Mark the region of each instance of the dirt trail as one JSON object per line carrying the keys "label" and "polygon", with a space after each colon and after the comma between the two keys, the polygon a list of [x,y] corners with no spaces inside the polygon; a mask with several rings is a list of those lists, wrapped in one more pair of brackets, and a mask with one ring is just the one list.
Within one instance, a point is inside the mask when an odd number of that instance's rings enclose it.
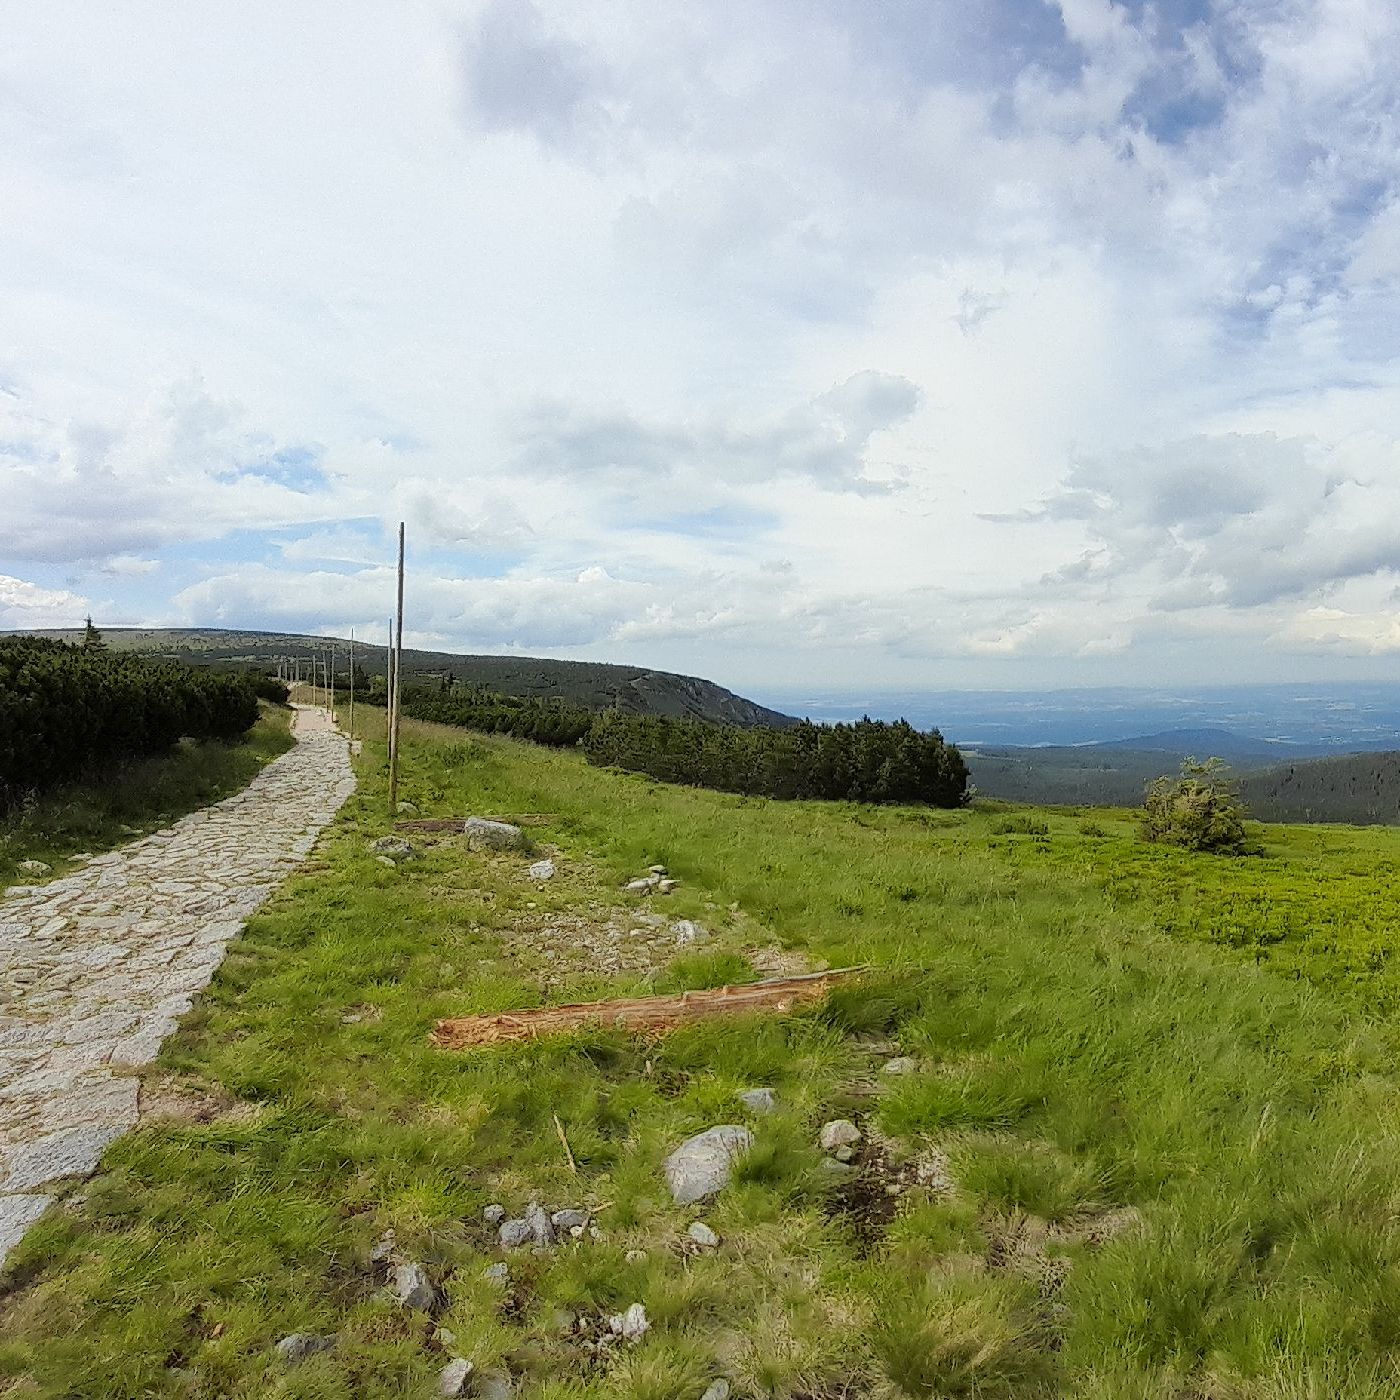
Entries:
{"label": "dirt trail", "polygon": [[176,825],[89,861],[74,874],[41,886],[13,887],[0,902],[0,1262],[50,1203],[49,1184],[94,1171],[106,1147],[138,1122],[139,1080],[132,1070],[150,1061],[222,961],[227,943],[305,855],[355,786],[346,743],[323,710],[297,706],[294,724],[295,746],[268,766],[238,795],[184,817]]}

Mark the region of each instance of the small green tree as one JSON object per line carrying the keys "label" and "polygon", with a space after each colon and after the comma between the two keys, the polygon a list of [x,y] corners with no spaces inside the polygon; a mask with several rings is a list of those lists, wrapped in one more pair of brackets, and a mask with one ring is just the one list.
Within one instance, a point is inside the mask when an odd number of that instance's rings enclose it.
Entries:
{"label": "small green tree", "polygon": [[1142,833],[1147,840],[1180,846],[1190,850],[1233,854],[1244,850],[1246,812],[1234,782],[1229,777],[1224,761],[1215,757],[1202,762],[1189,757],[1183,761],[1179,777],[1162,777],[1148,787],[1142,818]]}
{"label": "small green tree", "polygon": [[85,631],[82,646],[87,649],[103,649],[105,645],[100,631],[95,627],[92,617],[88,614],[85,624]]}

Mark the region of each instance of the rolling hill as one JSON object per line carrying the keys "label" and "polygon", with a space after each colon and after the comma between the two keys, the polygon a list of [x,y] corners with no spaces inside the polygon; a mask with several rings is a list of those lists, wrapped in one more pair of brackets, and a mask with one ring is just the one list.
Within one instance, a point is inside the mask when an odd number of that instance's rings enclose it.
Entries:
{"label": "rolling hill", "polygon": [[[451,674],[458,682],[509,695],[560,698],[592,710],[621,709],[625,712],[739,725],[785,727],[796,722],[791,716],[766,708],[705,679],[633,666],[513,656],[470,655],[404,648],[404,683],[430,683]],[[347,639],[261,631],[205,628],[104,628],[101,635],[110,648],[143,652],[197,664],[276,666],[281,660],[323,658],[328,648],[335,648],[335,665],[343,672],[348,662]],[[370,675],[386,671],[386,647],[356,642],[356,664]],[[82,629],[51,629],[34,633],[67,641],[81,640]]]}

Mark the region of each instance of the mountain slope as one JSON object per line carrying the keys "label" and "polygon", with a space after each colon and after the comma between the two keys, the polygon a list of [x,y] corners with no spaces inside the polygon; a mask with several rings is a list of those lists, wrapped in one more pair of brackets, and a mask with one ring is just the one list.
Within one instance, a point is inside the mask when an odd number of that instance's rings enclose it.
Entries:
{"label": "mountain slope", "polygon": [[1243,777],[1239,789],[1252,816],[1269,821],[1341,822],[1364,825],[1400,823],[1400,752],[1368,752],[1329,757],[1277,766]]}
{"label": "mountain slope", "polygon": [[[592,710],[618,708],[627,712],[739,725],[784,727],[796,722],[792,717],[764,707],[706,679],[632,666],[512,656],[478,656],[404,648],[404,684],[433,682],[449,674],[458,681],[502,694],[560,698]],[[329,648],[335,648],[334,666],[343,674],[348,663],[348,643],[346,639],[250,630],[202,628],[102,628],[103,639],[111,648],[151,653],[196,664],[256,664],[275,667],[280,661],[324,659]],[[367,674],[385,673],[386,647],[356,642],[355,663]],[[82,629],[49,629],[35,634],[70,641],[82,639]]]}

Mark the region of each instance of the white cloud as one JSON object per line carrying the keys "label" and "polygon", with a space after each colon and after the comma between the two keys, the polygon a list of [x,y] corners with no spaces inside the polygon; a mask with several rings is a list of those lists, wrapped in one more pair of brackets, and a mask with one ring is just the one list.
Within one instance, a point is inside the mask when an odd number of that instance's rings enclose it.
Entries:
{"label": "white cloud", "polygon": [[111,14],[71,0],[10,15],[0,69],[1,320],[13,329],[0,360],[0,567],[44,596],[93,600],[123,616],[313,628],[387,613],[393,526],[408,521],[420,633],[437,644],[618,653],[743,680],[1140,678],[1190,645],[1204,674],[1264,675],[1373,656],[1395,563],[1400,367],[1400,14],[1381,0],[1244,1],[1182,28],[1156,9],[1093,0],[912,6],[567,4],[557,0],[277,7],[269,0],[199,15],[141,3]]}
{"label": "white cloud", "polygon": [[44,588],[25,580],[0,574],[0,630],[80,626],[89,609],[88,601],[81,596],[64,590]]}

